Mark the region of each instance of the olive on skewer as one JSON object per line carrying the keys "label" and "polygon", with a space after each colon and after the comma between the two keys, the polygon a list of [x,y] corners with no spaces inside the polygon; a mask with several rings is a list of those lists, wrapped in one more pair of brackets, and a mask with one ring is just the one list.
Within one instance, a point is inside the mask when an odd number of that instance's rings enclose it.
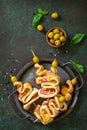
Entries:
{"label": "olive on skewer", "polygon": [[33,50],[31,50],[31,51],[33,55],[33,63],[39,63],[39,59],[35,54]]}

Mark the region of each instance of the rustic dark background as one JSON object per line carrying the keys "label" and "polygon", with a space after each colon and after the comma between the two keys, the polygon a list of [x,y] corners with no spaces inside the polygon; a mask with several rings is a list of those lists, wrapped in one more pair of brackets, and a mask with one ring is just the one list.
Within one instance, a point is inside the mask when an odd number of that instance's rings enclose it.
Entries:
{"label": "rustic dark background", "polygon": [[[86,130],[87,128],[87,73],[87,58],[86,60],[87,52],[87,0],[76,0],[78,1],[72,0],[38,0],[0,0],[0,130],[36,130],[40,129],[41,130],[58,130],[56,129],[63,130]],[[56,56],[58,60],[60,60],[64,62],[68,61],[71,59],[80,63],[84,65],[85,67],[85,73],[83,74],[84,84],[83,88],[80,91],[78,102],[72,112],[65,118],[58,122],[50,124],[51,125],[44,126],[40,124],[34,124],[29,120],[19,121],[21,120],[16,119],[16,118],[8,104],[8,95],[12,93],[12,85],[10,81],[10,75],[16,75],[22,66],[26,64],[28,62],[32,60],[31,48],[32,49],[33,49],[37,55],[41,58],[46,57],[50,58],[54,58]],[[68,37],[67,43],[62,47],[58,49],[50,48],[46,42],[45,36],[48,29],[49,29],[54,26],[59,26],[65,29],[67,33]],[[49,13],[46,17],[45,15],[42,21],[43,27],[44,25],[45,30],[42,32],[37,31],[36,28],[32,27],[32,20],[37,11],[38,6],[39,7],[48,11]],[[78,45],[72,47],[69,45],[70,39],[77,33],[82,33],[86,34],[86,36],[82,42]],[[55,20],[51,19],[50,14],[55,11],[59,11],[59,16],[58,20]]]}

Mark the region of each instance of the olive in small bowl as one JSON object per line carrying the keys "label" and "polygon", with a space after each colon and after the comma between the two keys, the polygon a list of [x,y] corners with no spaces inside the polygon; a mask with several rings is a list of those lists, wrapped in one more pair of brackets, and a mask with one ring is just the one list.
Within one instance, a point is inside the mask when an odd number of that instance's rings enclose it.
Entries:
{"label": "olive in small bowl", "polygon": [[67,35],[65,31],[63,31],[65,30],[59,27],[54,27],[50,29],[49,29],[47,33],[46,34],[46,40],[48,44],[52,47],[56,48],[60,47],[64,45],[67,39]]}

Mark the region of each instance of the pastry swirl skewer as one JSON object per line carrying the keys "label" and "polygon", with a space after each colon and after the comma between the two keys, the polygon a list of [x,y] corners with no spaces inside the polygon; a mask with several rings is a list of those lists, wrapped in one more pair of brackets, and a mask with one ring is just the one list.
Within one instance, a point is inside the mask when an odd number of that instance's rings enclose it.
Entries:
{"label": "pastry swirl skewer", "polygon": [[59,100],[58,95],[56,96],[55,97],[42,102],[42,104],[41,105],[37,105],[34,110],[34,114],[43,124],[47,124],[51,123],[54,119],[59,113],[59,111],[66,111],[67,109],[67,104],[65,102],[61,102],[60,104]]}
{"label": "pastry swirl skewer", "polygon": [[26,110],[30,110],[29,109],[32,103],[36,101],[38,98],[39,100],[38,89],[37,88],[33,88],[31,84],[29,83],[28,82],[23,84],[23,83],[19,81],[15,81],[17,82],[14,82],[14,86],[15,86],[18,92],[19,93],[18,98],[23,104],[23,108]]}
{"label": "pastry swirl skewer", "polygon": [[67,80],[66,83],[66,85],[63,85],[61,88],[61,95],[62,93],[65,97],[65,101],[69,101],[72,97],[71,93],[73,92],[74,88],[72,82],[69,80]]}
{"label": "pastry swirl skewer", "polygon": [[[60,86],[59,85],[60,81],[60,77],[57,72],[57,69],[52,67],[51,66],[51,70],[48,70],[48,71],[44,69],[44,67],[38,63],[36,63],[35,66],[36,70],[37,68],[36,74],[39,73],[37,74],[41,76],[36,77],[34,81],[35,81],[35,83],[41,86],[41,89],[39,89],[38,93],[41,98],[50,98],[55,96],[60,90]],[[42,73],[45,72],[44,74]]]}

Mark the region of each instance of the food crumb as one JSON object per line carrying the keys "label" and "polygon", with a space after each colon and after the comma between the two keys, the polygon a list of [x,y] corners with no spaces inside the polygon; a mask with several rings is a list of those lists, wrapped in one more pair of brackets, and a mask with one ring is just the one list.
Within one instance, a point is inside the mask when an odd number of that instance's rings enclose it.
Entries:
{"label": "food crumb", "polygon": [[70,51],[67,50],[64,52],[68,53]]}
{"label": "food crumb", "polygon": [[3,98],[1,98],[1,101],[3,101]]}
{"label": "food crumb", "polygon": [[59,54],[61,52],[58,51],[57,53]]}
{"label": "food crumb", "polygon": [[16,71],[16,68],[14,68],[14,71]]}

